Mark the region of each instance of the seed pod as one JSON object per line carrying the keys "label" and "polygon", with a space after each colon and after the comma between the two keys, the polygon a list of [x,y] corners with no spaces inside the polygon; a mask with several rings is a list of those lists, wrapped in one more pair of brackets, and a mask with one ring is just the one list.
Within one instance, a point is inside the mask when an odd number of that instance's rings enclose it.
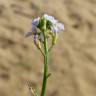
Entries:
{"label": "seed pod", "polygon": [[38,40],[37,40],[34,42],[37,48],[40,49],[41,49],[41,42]]}
{"label": "seed pod", "polygon": [[52,45],[55,45],[57,41],[58,37],[58,36],[57,32],[54,32],[52,38]]}

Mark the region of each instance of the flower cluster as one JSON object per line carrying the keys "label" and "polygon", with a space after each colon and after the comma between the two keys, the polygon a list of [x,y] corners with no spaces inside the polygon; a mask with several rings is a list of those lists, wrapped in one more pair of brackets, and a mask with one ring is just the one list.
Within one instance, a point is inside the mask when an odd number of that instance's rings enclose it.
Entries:
{"label": "flower cluster", "polygon": [[[44,32],[46,32],[46,34],[47,38],[50,34],[51,36],[53,41],[51,42],[55,42],[57,40],[55,40],[58,33],[59,32],[63,30],[64,30],[64,25],[63,24],[58,22],[58,20],[57,20],[53,17],[46,14],[43,15],[43,16],[36,18],[33,20],[32,21],[32,32],[27,32],[26,37],[30,36],[34,36],[34,41],[36,45],[36,43],[39,39],[39,42],[43,42],[44,38],[44,34],[43,36]],[[53,45],[55,44],[53,43],[52,43]]]}
{"label": "flower cluster", "polygon": [[[59,31],[64,30],[64,25],[63,24],[58,22],[58,20],[57,20],[53,17],[46,14],[45,13],[43,17],[45,17],[43,18],[47,20],[47,23],[49,23],[49,25],[48,29],[52,32],[61,32]],[[40,18],[39,16],[38,18],[37,18],[32,21],[33,30],[32,30],[34,33],[34,27],[38,27],[39,22]]]}

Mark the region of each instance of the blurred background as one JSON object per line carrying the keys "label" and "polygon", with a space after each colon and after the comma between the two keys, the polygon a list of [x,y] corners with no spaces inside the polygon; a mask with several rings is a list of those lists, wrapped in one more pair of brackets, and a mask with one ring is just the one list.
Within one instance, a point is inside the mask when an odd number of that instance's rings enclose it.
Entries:
{"label": "blurred background", "polygon": [[46,96],[96,96],[96,0],[0,0],[0,96],[30,96],[29,90],[28,87],[29,86],[37,87],[40,94],[42,80],[43,58],[40,53],[35,46],[31,38],[26,38],[24,37],[25,33],[31,31],[32,26],[31,25],[32,19],[37,17],[41,15],[42,14],[46,13],[55,17],[55,18],[60,20],[60,22],[64,23],[65,27],[65,31],[60,33],[59,36],[58,42],[49,55],[50,55],[49,60],[49,69],[52,74],[48,81],[47,88]]}

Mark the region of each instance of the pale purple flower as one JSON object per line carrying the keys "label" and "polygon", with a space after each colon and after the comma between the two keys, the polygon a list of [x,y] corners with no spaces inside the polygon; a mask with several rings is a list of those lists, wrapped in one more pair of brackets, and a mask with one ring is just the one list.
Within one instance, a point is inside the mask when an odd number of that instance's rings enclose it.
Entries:
{"label": "pale purple flower", "polygon": [[[49,27],[51,27],[51,31],[54,32],[59,32],[63,30],[64,30],[64,25],[63,24],[58,22],[58,20],[57,20],[52,16],[45,14],[42,16],[47,20],[51,22],[53,24]],[[40,17],[37,18],[35,18],[32,22],[32,27],[33,25],[32,29],[32,32],[36,32],[36,27],[37,27],[39,23]]]}
{"label": "pale purple flower", "polygon": [[59,30],[64,30],[64,24],[60,23],[57,23],[57,28],[58,26]]}
{"label": "pale purple flower", "polygon": [[[56,33],[61,31],[64,30],[64,25],[63,24],[58,22],[58,20],[57,20],[53,17],[49,15],[45,14],[42,16],[45,18],[46,22],[47,20],[51,22],[52,23],[48,26],[51,26],[47,28],[52,32],[56,32]],[[32,36],[33,36],[35,42],[37,39],[39,40],[42,41],[44,40],[43,32],[42,31],[39,35],[37,32],[37,28],[39,23],[39,20],[42,18],[39,17],[32,20],[32,32],[27,32],[25,36],[27,37]],[[41,23],[42,23],[42,22],[41,21]],[[41,29],[40,28],[40,30],[41,30]]]}
{"label": "pale purple flower", "polygon": [[37,32],[37,29],[36,28],[39,23],[39,19],[41,18],[37,17],[39,18],[34,18],[36,19],[32,20],[32,32],[27,32],[25,35],[25,37],[28,37],[34,35],[32,34]]}
{"label": "pale purple flower", "polygon": [[57,23],[57,20],[53,17],[49,15],[45,14],[44,13],[44,17],[47,21],[48,20],[53,24]]}
{"label": "pale purple flower", "polygon": [[59,30],[57,26],[55,25],[54,24],[51,28],[51,31],[54,32],[59,32]]}
{"label": "pale purple flower", "polygon": [[52,25],[51,30],[53,32],[59,32],[63,30],[64,30],[64,25],[61,23],[56,23]]}
{"label": "pale purple flower", "polygon": [[36,19],[32,20],[32,32],[28,32],[24,35],[27,37],[32,36],[34,41],[35,43],[38,38],[38,35],[36,34],[37,32],[36,26],[37,27],[39,23],[39,19],[41,18],[37,17],[39,18],[34,18]]}
{"label": "pale purple flower", "polygon": [[25,35],[25,37],[27,37],[31,36],[37,32],[37,30],[35,26],[32,26],[32,32],[27,32]]}
{"label": "pale purple flower", "polygon": [[60,31],[64,30],[64,25],[63,24],[58,22],[58,20],[57,20],[53,17],[46,14],[44,14],[44,18],[47,20],[48,20],[52,23],[51,27],[51,31],[54,32],[60,32]]}
{"label": "pale purple flower", "polygon": [[40,17],[36,18],[33,20],[32,21],[32,26],[37,26],[39,23],[40,18],[38,18]]}

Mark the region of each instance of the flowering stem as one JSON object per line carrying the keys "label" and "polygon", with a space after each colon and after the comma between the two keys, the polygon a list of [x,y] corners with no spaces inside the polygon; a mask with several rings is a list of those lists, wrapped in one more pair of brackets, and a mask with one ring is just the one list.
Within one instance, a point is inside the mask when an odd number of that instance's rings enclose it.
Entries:
{"label": "flowering stem", "polygon": [[[46,87],[47,83],[47,80],[51,74],[49,73],[48,72],[48,55],[50,54],[48,54],[56,43],[58,36],[58,32],[62,31],[63,29],[64,31],[64,26],[63,24],[58,22],[58,20],[57,20],[53,17],[46,14],[43,15],[43,16],[36,18],[32,21],[32,32],[28,32],[26,35],[26,37],[30,36],[34,36],[34,42],[37,47],[42,54],[44,58],[44,72],[42,86],[41,95],[39,96],[45,96]],[[48,38],[51,37],[52,44],[48,49],[48,43],[47,45],[48,41]],[[31,92],[34,96],[38,96],[37,92],[35,91],[37,90],[31,90]],[[45,45],[43,46],[44,48],[42,48],[42,45]],[[42,50],[43,49],[44,49],[44,51]],[[43,33],[43,37],[42,35]]]}
{"label": "flowering stem", "polygon": [[46,87],[48,76],[48,47],[47,43],[46,32],[44,32],[44,53],[45,51],[44,60],[44,71],[43,80],[42,87],[41,96],[45,96]]}

